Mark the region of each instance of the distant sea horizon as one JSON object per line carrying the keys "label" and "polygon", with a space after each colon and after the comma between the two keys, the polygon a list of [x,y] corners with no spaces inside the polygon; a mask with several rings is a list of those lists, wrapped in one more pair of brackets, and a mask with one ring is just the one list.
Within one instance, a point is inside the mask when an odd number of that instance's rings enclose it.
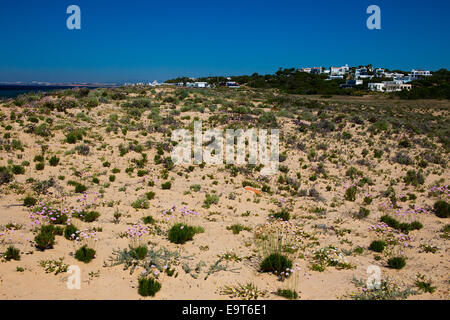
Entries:
{"label": "distant sea horizon", "polygon": [[9,84],[0,84],[0,99],[5,99],[14,98],[22,94],[33,92],[35,93],[40,92],[48,92],[56,90],[72,89],[73,88],[87,87],[93,89],[101,87],[101,85],[97,86],[68,85],[25,85],[19,84],[21,85]]}

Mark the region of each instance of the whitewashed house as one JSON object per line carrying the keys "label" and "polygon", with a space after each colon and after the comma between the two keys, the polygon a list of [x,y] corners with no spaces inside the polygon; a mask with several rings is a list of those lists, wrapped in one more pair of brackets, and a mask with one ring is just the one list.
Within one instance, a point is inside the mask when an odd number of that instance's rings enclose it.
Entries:
{"label": "whitewashed house", "polygon": [[414,80],[416,80],[420,78],[425,77],[432,76],[431,72],[427,70],[415,70],[413,69],[410,74],[410,77]]}
{"label": "whitewashed house", "polygon": [[386,85],[383,81],[382,83],[368,83],[368,87],[370,91],[385,92]]}

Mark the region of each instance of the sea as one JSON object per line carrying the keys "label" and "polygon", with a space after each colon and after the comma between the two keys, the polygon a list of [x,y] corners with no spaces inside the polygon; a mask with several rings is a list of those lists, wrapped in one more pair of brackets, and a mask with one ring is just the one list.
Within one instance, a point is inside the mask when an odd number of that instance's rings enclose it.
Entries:
{"label": "sea", "polygon": [[[0,100],[5,100],[10,98],[14,98],[22,94],[32,92],[47,92],[55,90],[67,89],[76,88],[80,86],[55,86],[47,85],[49,86],[35,85],[9,85],[11,84],[6,85],[0,84]],[[89,87],[92,89],[94,87]]]}

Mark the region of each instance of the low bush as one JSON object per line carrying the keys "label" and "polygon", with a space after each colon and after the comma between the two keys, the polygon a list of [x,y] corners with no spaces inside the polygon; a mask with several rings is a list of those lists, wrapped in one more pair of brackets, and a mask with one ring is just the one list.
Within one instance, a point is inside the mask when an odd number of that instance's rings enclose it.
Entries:
{"label": "low bush", "polygon": [[84,245],[76,251],[75,256],[75,258],[79,261],[86,263],[88,263],[94,259],[95,255],[95,250],[87,247],[87,245]]}
{"label": "low bush", "polygon": [[70,224],[71,225],[67,225],[64,230],[64,237],[68,240],[74,240],[77,236],[77,232],[78,230],[74,225]]}
{"label": "low bush", "polygon": [[393,257],[388,260],[388,265],[390,268],[397,269],[402,269],[406,264],[406,259],[403,257]]}
{"label": "low bush", "polygon": [[194,227],[186,225],[185,223],[175,223],[169,231],[168,237],[171,242],[178,244],[183,244],[188,241],[192,240],[194,236],[199,230]]}
{"label": "low bush", "polygon": [[3,255],[6,261],[15,260],[19,261],[20,259],[20,250],[16,248],[13,246],[9,246]]}
{"label": "low bush", "polygon": [[298,299],[298,294],[295,290],[287,289],[278,289],[277,294],[279,296],[286,298],[290,300],[293,300]]}
{"label": "low bush", "polygon": [[262,272],[270,272],[275,273],[279,275],[283,272],[284,273],[288,269],[292,268],[292,261],[283,255],[279,253],[272,253],[263,260],[260,265],[260,268]]}
{"label": "low bush", "polygon": [[441,218],[446,218],[450,217],[450,204],[443,200],[436,201],[433,207],[433,210],[436,216],[440,217]]}
{"label": "low bush", "polygon": [[37,201],[37,199],[33,197],[29,196],[28,195],[25,199],[24,197],[24,206],[29,207],[36,205]]}
{"label": "low bush", "polygon": [[52,156],[49,160],[49,164],[52,166],[57,166],[59,163],[60,159],[56,156]]}
{"label": "low bush", "polygon": [[35,238],[36,247],[41,250],[51,249],[55,243],[55,233],[54,226],[52,225],[48,225],[46,226],[42,226],[39,233]]}
{"label": "low bush", "polygon": [[142,296],[153,296],[161,289],[161,285],[156,279],[149,277],[151,278],[145,278],[141,277],[143,278],[138,279],[138,293]]}
{"label": "low bush", "polygon": [[369,247],[369,250],[380,253],[384,250],[386,246],[386,242],[381,240],[375,240],[374,242],[373,240]]}

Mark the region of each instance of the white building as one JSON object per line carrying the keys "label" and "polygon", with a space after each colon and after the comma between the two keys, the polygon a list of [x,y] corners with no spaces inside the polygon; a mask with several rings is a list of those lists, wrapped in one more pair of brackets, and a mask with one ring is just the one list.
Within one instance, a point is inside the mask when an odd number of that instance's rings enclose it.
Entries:
{"label": "white building", "polygon": [[383,81],[382,83],[368,83],[368,87],[370,91],[385,92],[386,85]]}
{"label": "white building", "polygon": [[401,81],[384,81],[380,83],[369,83],[368,86],[369,90],[373,91],[382,92],[394,92],[406,90],[411,90],[412,86],[411,84],[406,84]]}
{"label": "white building", "polygon": [[322,74],[322,67],[312,67],[310,71],[311,74]]}
{"label": "white building", "polygon": [[339,67],[330,67],[330,74],[335,76],[336,75],[344,75],[348,73],[349,73],[349,66],[346,64],[345,66]]}
{"label": "white building", "polygon": [[386,80],[385,85],[385,92],[393,92],[407,90],[411,90],[412,86],[411,84],[404,84],[403,82],[397,81],[391,81],[387,82]]}
{"label": "white building", "polygon": [[427,70],[415,70],[413,69],[410,74],[410,77],[415,80],[423,77],[432,76],[431,72]]}
{"label": "white building", "polygon": [[370,75],[369,74],[369,70],[367,68],[363,67],[364,68],[359,68],[355,70],[355,78],[358,79],[358,78],[365,79],[369,78],[371,79],[374,77]]}
{"label": "white building", "polygon": [[193,87],[198,88],[205,88],[209,87],[209,84],[206,82],[194,82],[193,85]]}

